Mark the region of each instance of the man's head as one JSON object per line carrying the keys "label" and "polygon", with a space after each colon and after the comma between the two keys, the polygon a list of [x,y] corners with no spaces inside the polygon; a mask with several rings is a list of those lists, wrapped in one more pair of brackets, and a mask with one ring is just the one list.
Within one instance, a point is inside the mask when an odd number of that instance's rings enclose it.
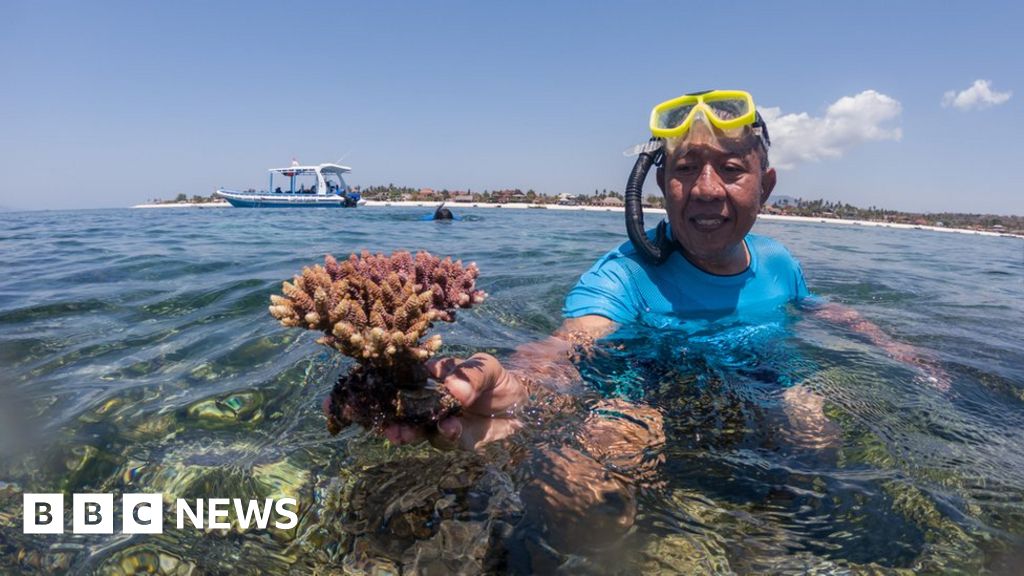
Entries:
{"label": "man's head", "polygon": [[742,241],[754,224],[759,211],[770,195],[776,183],[776,171],[769,167],[767,153],[767,132],[759,116],[755,123],[737,128],[719,129],[699,109],[694,113],[685,135],[665,139],[665,164],[658,169],[657,180],[664,195],[667,214],[673,235],[688,259],[707,271],[720,274],[740,273],[750,262]]}

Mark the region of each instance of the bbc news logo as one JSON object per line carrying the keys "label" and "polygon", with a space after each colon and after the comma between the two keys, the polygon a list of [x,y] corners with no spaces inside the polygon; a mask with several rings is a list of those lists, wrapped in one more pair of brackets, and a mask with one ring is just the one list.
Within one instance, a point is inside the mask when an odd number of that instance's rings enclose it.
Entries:
{"label": "bbc news logo", "polygon": [[[292,498],[250,500],[215,498],[188,500],[180,498],[175,501],[176,528],[183,529],[188,525],[196,529],[230,529],[232,516],[240,529],[266,529],[274,517],[273,527],[286,530],[296,527],[298,521],[296,500]],[[163,534],[164,514],[162,493],[124,493],[121,498],[120,531],[124,534]],[[72,494],[72,534],[114,534],[116,512],[113,494]],[[60,493],[24,493],[23,498],[23,533],[28,534],[64,534],[64,495]]]}

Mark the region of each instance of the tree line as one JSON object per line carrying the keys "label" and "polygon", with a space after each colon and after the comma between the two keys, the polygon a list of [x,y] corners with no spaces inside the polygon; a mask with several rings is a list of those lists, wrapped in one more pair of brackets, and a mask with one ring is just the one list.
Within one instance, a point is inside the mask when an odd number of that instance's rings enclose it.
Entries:
{"label": "tree line", "polygon": [[863,208],[839,201],[788,199],[779,201],[765,208],[765,213],[821,218],[831,218],[932,226],[1024,234],[1024,216],[1002,215],[946,212],[935,213],[915,212],[904,212],[871,206],[867,208]]}

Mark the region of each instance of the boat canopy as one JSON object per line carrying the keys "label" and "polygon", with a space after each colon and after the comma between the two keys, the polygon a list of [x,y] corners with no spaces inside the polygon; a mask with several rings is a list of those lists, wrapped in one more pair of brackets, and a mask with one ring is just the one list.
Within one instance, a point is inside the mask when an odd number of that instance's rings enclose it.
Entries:
{"label": "boat canopy", "polygon": [[351,172],[351,167],[328,163],[313,166],[303,166],[297,165],[281,168],[273,168],[268,171],[272,173],[280,173],[288,176],[306,174],[313,174],[319,172],[340,174]]}
{"label": "boat canopy", "polygon": [[275,191],[273,179],[276,174],[289,178],[290,183],[288,193],[292,194],[296,193],[295,187],[296,177],[312,175],[315,179],[315,185],[308,191],[303,187],[298,193],[309,193],[320,195],[348,194],[350,190],[342,175],[352,171],[349,167],[331,163],[327,163],[316,165],[300,165],[296,160],[293,164],[287,167],[269,169],[269,176],[268,191]]}

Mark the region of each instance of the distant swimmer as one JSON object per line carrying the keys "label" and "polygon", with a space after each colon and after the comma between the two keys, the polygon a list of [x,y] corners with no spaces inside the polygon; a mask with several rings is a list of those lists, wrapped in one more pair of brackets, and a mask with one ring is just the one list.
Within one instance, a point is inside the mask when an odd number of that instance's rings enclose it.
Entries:
{"label": "distant swimmer", "polygon": [[453,215],[451,211],[442,205],[437,208],[433,216],[433,220],[453,220]]}
{"label": "distant swimmer", "polygon": [[421,217],[421,220],[428,221],[446,221],[461,220],[462,218],[454,215],[449,209],[445,207],[445,202],[442,202],[436,209],[434,213],[430,215],[425,215]]}

